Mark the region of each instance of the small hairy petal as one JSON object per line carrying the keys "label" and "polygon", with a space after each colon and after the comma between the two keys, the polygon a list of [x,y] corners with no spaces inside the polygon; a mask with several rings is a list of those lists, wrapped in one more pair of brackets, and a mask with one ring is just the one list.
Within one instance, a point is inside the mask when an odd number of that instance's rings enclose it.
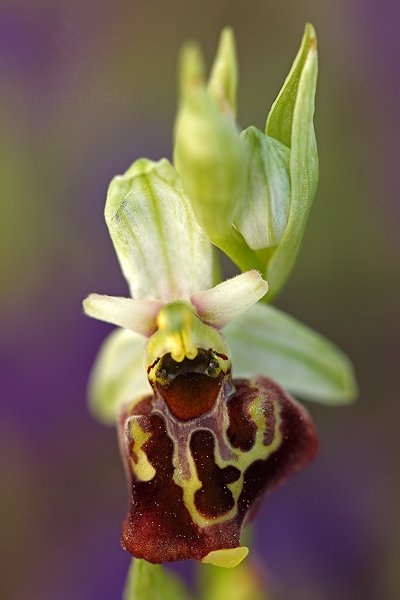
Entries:
{"label": "small hairy petal", "polygon": [[135,300],[131,298],[117,297],[95,294],[91,294],[84,300],[83,305],[85,313],[89,316],[118,326],[135,332],[145,336],[149,336],[156,331],[157,327],[156,322],[156,317],[162,306],[161,301],[149,300]]}
{"label": "small hairy petal", "polygon": [[[314,457],[318,448],[318,443],[313,425],[306,411],[272,381],[264,377],[232,380],[227,373],[212,406],[207,402],[203,413],[197,412],[194,418],[182,420],[170,410],[162,395],[162,387],[121,414],[119,426],[120,446],[126,470],[130,495],[130,507],[123,527],[122,544],[133,556],[158,563],[183,559],[212,560],[226,550],[239,548],[242,527],[253,515],[262,497],[304,466]],[[193,387],[186,403],[201,405],[202,388]],[[240,551],[242,558],[247,553]]]}
{"label": "small hairy petal", "polygon": [[256,303],[267,293],[268,285],[257,270],[251,270],[224,281],[211,289],[194,293],[191,297],[191,302],[195,307],[201,319],[208,324],[218,328],[222,328],[235,317],[243,313]]}

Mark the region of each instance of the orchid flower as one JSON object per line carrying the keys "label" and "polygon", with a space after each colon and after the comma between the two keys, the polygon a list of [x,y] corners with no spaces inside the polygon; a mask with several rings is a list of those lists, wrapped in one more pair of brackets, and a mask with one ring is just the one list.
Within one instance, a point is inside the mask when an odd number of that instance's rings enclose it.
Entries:
{"label": "orchid flower", "polygon": [[[134,556],[155,564],[189,558],[224,567],[235,567],[249,552],[240,542],[242,529],[254,516],[262,498],[313,459],[319,447],[315,429],[308,413],[289,393],[325,403],[346,403],[354,397],[355,385],[348,359],[328,341],[283,313],[260,301],[269,291],[265,275],[271,274],[275,294],[286,278],[297,252],[313,193],[309,185],[293,196],[298,164],[307,160],[309,179],[316,183],[312,120],[315,85],[315,33],[308,26],[298,58],[287,81],[292,93],[281,92],[274,107],[269,131],[285,133],[282,139],[250,129],[240,135],[234,120],[236,109],[236,71],[232,33],[225,30],[208,86],[203,82],[203,67],[197,50],[191,45],[182,59],[182,98],[177,121],[174,166],[167,161],[137,160],[124,175],[114,177],[109,187],[104,215],[131,297],[127,298],[90,294],[83,303],[87,315],[119,326],[106,340],[95,365],[90,384],[91,409],[103,422],[116,424],[129,490],[129,506],[122,533],[122,546]],[[233,259],[243,272],[220,283],[215,282],[215,245]],[[310,143],[300,147],[289,127],[302,129]],[[286,114],[281,108],[280,102],[286,102]]]}
{"label": "orchid flower", "polygon": [[123,545],[132,555],[154,562],[193,558],[216,564],[235,565],[247,554],[247,548],[239,546],[242,526],[260,496],[282,481],[312,458],[317,448],[315,432],[308,416],[279,386],[266,377],[233,380],[230,353],[220,329],[263,297],[269,288],[258,272],[248,271],[208,289],[212,282],[212,247],[197,222],[174,169],[166,160],[155,163],[141,159],[123,176],[112,181],[106,207],[106,217],[122,268],[129,282],[133,298],[120,298],[92,294],[83,303],[87,314],[129,330],[143,337],[144,370],[149,382],[148,393],[125,397],[118,408],[118,425],[120,445],[131,492],[131,503],[123,531]]}

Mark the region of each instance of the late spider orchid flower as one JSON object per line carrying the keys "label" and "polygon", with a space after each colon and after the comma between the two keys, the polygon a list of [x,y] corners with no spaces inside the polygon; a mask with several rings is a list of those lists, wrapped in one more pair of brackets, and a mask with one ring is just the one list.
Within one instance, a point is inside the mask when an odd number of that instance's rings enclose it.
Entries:
{"label": "late spider orchid flower", "polygon": [[[195,559],[221,566],[236,566],[249,551],[240,545],[241,528],[252,516],[261,498],[303,466],[315,455],[318,444],[312,423],[307,413],[277,384],[263,376],[235,379],[232,374],[231,354],[221,330],[227,323],[251,307],[267,292],[267,284],[257,271],[247,271],[212,288],[212,248],[196,219],[175,170],[165,159],[157,163],[140,159],[124,175],[113,180],[108,194],[105,215],[121,266],[128,281],[132,298],[119,298],[91,294],[84,302],[85,312],[90,316],[110,322],[133,332],[119,331],[108,342],[107,354],[124,369],[144,357],[137,379],[130,377],[132,386],[112,393],[112,405],[102,409],[105,420],[117,419],[121,453],[124,462],[130,494],[129,510],[123,527],[122,544],[133,556],[157,563],[182,559]],[[104,360],[96,370],[108,370]],[[130,345],[130,352],[120,351]]]}

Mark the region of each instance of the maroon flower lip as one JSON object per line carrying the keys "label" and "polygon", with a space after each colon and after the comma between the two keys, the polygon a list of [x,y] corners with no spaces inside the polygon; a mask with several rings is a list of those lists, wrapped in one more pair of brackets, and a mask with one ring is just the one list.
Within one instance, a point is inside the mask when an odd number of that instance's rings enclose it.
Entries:
{"label": "maroon flower lip", "polygon": [[249,521],[262,498],[309,462],[318,451],[318,441],[312,421],[305,410],[274,382],[265,377],[231,380],[230,373],[221,370],[211,351],[203,350],[195,359],[173,364],[171,357],[164,357],[158,366],[153,395],[148,396],[122,414],[119,423],[120,446],[127,474],[130,497],[129,511],[123,526],[122,546],[134,556],[158,563],[183,559],[203,559],[212,552],[239,547],[242,525]]}

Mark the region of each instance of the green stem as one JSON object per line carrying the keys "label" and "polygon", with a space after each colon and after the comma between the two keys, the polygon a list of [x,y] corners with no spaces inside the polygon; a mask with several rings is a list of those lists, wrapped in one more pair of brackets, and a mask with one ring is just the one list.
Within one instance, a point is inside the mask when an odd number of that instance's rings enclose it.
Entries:
{"label": "green stem", "polygon": [[186,589],[177,577],[167,571],[163,565],[150,563],[144,560],[133,559],[129,571],[123,595],[123,600],[189,600],[189,596]]}

